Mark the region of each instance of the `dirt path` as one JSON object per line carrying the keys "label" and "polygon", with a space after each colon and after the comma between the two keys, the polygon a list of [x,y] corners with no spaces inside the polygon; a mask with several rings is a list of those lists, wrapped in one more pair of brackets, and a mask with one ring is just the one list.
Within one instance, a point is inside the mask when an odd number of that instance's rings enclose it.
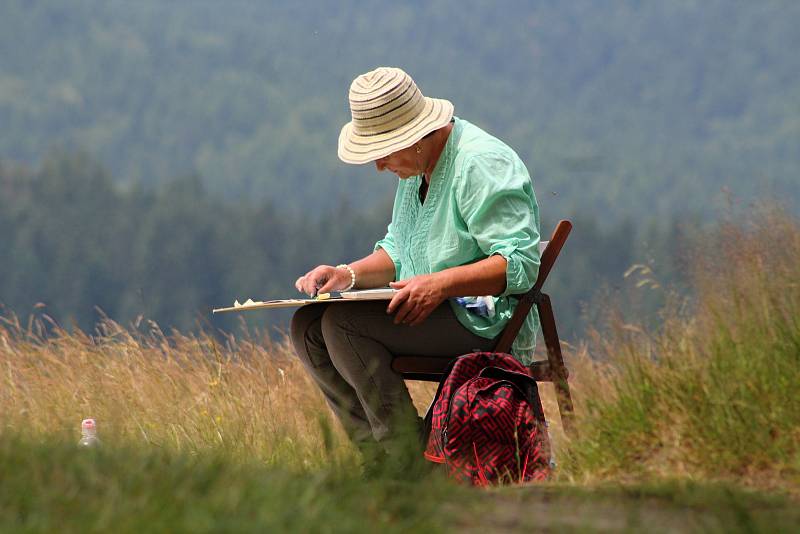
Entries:
{"label": "dirt path", "polygon": [[593,491],[554,487],[520,487],[488,491],[484,505],[476,509],[461,512],[465,520],[457,525],[456,531],[469,533],[522,532],[637,532],[660,533],[709,532],[800,532],[800,508],[797,503],[780,499],[762,498],[741,493],[715,489],[704,495],[693,490],[691,494],[665,492],[661,495],[631,494],[618,490]]}

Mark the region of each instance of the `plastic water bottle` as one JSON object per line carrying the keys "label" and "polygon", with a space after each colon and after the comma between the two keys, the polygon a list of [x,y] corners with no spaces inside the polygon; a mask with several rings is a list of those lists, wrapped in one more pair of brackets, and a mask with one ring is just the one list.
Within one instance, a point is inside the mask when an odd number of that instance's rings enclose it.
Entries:
{"label": "plastic water bottle", "polygon": [[100,442],[97,436],[96,420],[89,418],[91,419],[84,419],[81,424],[81,439],[78,444],[82,447],[97,447],[100,443]]}

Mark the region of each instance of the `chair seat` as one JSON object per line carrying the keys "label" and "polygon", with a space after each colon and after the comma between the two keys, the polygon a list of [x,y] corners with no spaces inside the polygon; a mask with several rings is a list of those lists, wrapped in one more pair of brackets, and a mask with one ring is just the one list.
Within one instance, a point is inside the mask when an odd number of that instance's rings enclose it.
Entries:
{"label": "chair seat", "polygon": [[[394,358],[392,362],[392,369],[396,372],[402,374],[404,378],[414,380],[438,381],[446,369],[452,358],[436,356],[422,356],[418,355],[410,356],[401,355]],[[553,381],[553,375],[548,361],[535,361],[528,367],[529,373],[536,381]]]}

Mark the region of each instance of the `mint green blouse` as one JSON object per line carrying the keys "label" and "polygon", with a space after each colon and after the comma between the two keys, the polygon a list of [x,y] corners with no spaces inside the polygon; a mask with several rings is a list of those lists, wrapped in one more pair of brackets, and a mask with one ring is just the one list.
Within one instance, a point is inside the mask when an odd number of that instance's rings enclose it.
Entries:
{"label": "mint green blouse", "polygon": [[[535,283],[540,262],[539,247],[539,212],[530,177],[525,166],[515,152],[501,141],[463,119],[457,119],[430,179],[430,184],[424,204],[420,203],[418,192],[422,176],[399,180],[391,220],[385,237],[376,243],[375,249],[383,248],[395,263],[395,279],[400,280],[478,261],[498,253],[507,260],[505,292],[495,298],[495,316],[490,318],[473,313],[450,299],[450,303],[459,321],[468,329],[481,337],[492,338],[500,333],[513,313],[517,302],[507,295],[526,293]],[[531,363],[539,325],[538,314],[534,311],[528,315],[512,348],[512,353],[525,364]]]}

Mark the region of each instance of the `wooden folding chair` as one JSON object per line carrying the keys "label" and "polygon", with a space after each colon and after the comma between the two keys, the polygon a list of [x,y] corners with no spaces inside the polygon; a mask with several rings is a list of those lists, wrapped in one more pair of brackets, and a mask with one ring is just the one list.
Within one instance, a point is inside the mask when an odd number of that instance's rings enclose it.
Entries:
{"label": "wooden folding chair", "polygon": [[[517,297],[519,301],[514,313],[502,332],[494,349],[495,352],[509,352],[514,341],[531,308],[535,304],[539,314],[542,332],[547,350],[547,360],[533,362],[529,367],[530,374],[538,382],[554,382],[558,405],[564,429],[568,430],[573,413],[573,407],[568,380],[568,372],[564,363],[550,297],[541,290],[572,228],[572,224],[566,220],[561,220],[557,225],[549,242],[541,242],[541,261],[537,279],[531,290]],[[392,368],[406,379],[439,382],[451,358],[434,356],[409,356],[401,355],[394,358]]]}

